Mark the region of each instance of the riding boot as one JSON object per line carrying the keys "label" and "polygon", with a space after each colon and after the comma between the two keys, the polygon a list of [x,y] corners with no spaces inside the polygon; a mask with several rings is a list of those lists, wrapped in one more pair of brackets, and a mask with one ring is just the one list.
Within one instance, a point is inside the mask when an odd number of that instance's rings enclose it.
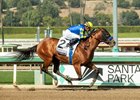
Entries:
{"label": "riding boot", "polygon": [[79,38],[73,38],[73,40],[72,38],[68,44],[68,47],[73,48],[73,44],[74,46],[79,40]]}

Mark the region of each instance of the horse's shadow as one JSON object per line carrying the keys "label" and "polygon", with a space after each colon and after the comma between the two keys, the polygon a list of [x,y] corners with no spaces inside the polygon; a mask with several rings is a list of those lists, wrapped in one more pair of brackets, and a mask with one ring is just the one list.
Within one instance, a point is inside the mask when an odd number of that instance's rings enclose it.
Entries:
{"label": "horse's shadow", "polygon": [[[83,73],[81,81],[84,81],[94,77],[96,77],[96,73],[95,70],[92,70],[88,68],[86,68]],[[99,75],[97,79],[98,80],[103,81],[103,79],[99,76],[101,75],[103,75],[103,69],[102,68],[98,68],[99,72]]]}

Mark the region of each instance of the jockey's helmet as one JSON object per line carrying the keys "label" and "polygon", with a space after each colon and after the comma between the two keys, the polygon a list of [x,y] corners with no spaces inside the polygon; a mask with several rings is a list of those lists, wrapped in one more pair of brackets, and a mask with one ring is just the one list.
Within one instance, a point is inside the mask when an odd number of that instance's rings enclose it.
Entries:
{"label": "jockey's helmet", "polygon": [[93,24],[92,23],[88,21],[88,23],[87,21],[84,25],[90,28],[93,28]]}

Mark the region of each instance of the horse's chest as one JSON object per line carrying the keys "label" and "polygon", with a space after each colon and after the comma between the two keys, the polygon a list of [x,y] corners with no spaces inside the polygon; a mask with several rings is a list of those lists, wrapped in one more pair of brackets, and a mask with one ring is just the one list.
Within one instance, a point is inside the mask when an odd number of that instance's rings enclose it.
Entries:
{"label": "horse's chest", "polygon": [[85,61],[91,61],[93,58],[94,54],[92,53],[86,53],[84,54],[83,54]]}

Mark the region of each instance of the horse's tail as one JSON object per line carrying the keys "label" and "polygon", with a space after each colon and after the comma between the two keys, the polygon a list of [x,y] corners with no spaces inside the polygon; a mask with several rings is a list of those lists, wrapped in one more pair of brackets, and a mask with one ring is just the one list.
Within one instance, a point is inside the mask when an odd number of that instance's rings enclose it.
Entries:
{"label": "horse's tail", "polygon": [[36,52],[37,46],[36,44],[35,46],[25,49],[20,49],[16,50],[20,53],[19,54],[16,60],[19,61],[26,60],[34,57],[34,53]]}

